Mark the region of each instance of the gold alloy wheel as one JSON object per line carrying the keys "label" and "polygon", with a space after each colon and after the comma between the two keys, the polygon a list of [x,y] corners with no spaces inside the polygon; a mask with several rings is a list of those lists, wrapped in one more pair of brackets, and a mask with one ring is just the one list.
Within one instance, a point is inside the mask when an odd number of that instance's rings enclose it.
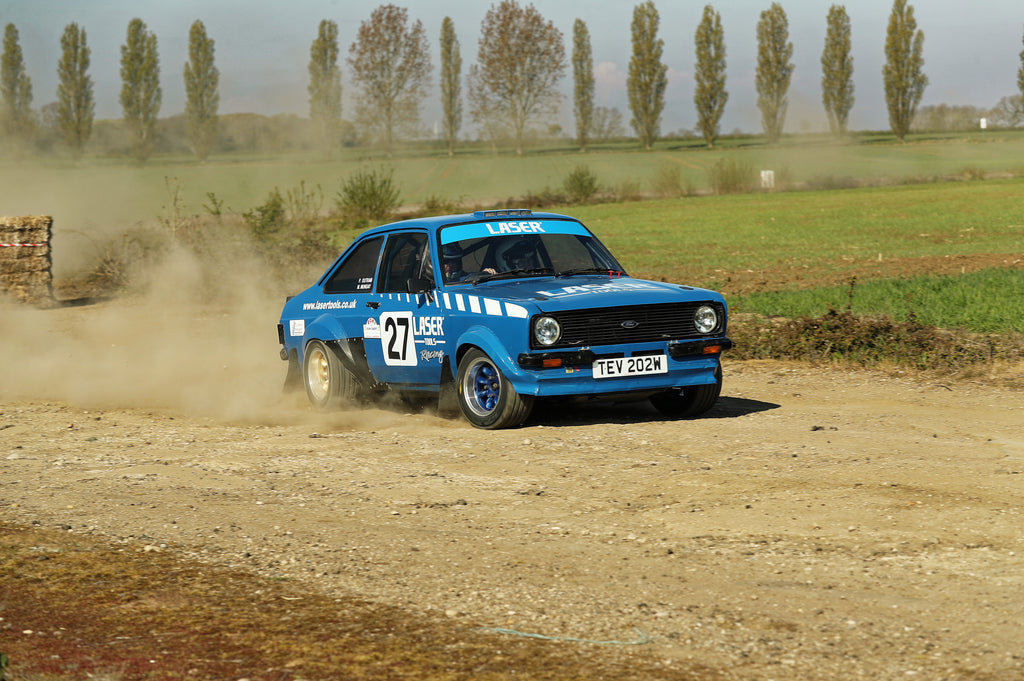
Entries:
{"label": "gold alloy wheel", "polygon": [[316,345],[307,350],[310,354],[307,363],[307,382],[311,395],[319,402],[325,400],[330,394],[331,385],[329,360],[322,346]]}

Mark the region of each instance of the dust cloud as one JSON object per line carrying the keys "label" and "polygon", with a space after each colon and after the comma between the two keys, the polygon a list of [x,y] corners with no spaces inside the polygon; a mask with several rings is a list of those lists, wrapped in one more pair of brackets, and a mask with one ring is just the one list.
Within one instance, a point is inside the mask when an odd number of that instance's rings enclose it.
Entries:
{"label": "dust cloud", "polygon": [[302,392],[283,392],[286,363],[280,360],[276,328],[286,292],[257,260],[235,257],[215,271],[184,249],[175,249],[144,275],[136,292],[85,305],[38,309],[0,298],[0,352],[6,360],[0,375],[0,409],[12,408],[17,401],[56,401],[87,409],[150,409],[225,422],[271,425],[304,424],[323,429],[336,429],[389,427],[406,420],[404,414],[382,410],[353,409],[329,414],[314,413]]}
{"label": "dust cloud", "polygon": [[153,268],[143,292],[93,304],[44,310],[22,307],[8,301],[0,305],[0,352],[9,359],[0,375],[0,392],[4,399],[58,400],[93,408],[130,407],[168,408],[188,413],[233,418],[269,412],[281,398],[282,363],[277,357],[275,325],[282,298],[272,299],[257,287],[220,285],[221,294],[213,300],[201,290],[204,277],[196,260],[180,249]]}

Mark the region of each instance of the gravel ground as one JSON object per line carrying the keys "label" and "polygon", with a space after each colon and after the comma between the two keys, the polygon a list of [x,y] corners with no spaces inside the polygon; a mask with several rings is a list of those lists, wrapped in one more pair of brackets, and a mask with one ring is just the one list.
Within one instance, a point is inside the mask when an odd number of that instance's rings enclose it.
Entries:
{"label": "gravel ground", "polygon": [[724,395],[706,418],[664,422],[647,405],[544,405],[522,429],[482,432],[462,421],[380,407],[318,415],[298,397],[281,395],[273,339],[210,344],[210,338],[234,340],[247,325],[237,314],[155,315],[148,306],[113,304],[9,315],[0,351],[27,359],[0,380],[0,522],[59,528],[275,577],[290,577],[321,593],[351,595],[466,624],[550,637],[622,643],[619,654],[658,661],[667,668],[705,667],[733,679],[1024,679],[1024,529],[1024,401],[1020,393],[971,382],[945,383],[914,376],[770,362],[726,362]]}

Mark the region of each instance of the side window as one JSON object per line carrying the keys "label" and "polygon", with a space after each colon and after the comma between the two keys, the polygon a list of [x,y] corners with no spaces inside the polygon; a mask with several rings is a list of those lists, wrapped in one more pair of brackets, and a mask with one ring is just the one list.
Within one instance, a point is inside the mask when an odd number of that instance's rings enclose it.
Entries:
{"label": "side window", "polygon": [[386,244],[384,257],[381,264],[381,272],[378,282],[378,292],[392,293],[397,292],[407,292],[407,280],[420,278],[423,273],[424,261],[429,262],[429,252],[427,248],[427,238],[425,233],[402,233],[390,236]]}
{"label": "side window", "polygon": [[324,285],[324,293],[369,293],[372,289],[373,277],[377,264],[383,237],[376,237],[363,242],[356,246],[355,250],[340,264]]}

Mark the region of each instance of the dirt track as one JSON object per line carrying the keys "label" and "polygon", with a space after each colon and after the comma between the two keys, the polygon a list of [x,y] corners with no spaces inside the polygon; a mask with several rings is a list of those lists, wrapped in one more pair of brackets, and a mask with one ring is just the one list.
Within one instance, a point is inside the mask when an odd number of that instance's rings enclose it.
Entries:
{"label": "dirt track", "polygon": [[697,421],[665,422],[644,405],[539,410],[524,429],[481,432],[460,421],[384,408],[317,416],[298,398],[280,396],[283,363],[277,363],[271,330],[257,340],[250,329],[273,320],[276,301],[218,311],[176,310],[156,300],[45,311],[4,310],[2,352],[24,360],[0,380],[0,521],[65,528],[276,576],[291,576],[325,592],[348,593],[476,626],[592,641],[649,642],[617,649],[677,669],[699,664],[736,679],[1024,679],[1024,400],[1020,393],[974,384],[774,363],[726,363],[724,395],[712,413]]}

